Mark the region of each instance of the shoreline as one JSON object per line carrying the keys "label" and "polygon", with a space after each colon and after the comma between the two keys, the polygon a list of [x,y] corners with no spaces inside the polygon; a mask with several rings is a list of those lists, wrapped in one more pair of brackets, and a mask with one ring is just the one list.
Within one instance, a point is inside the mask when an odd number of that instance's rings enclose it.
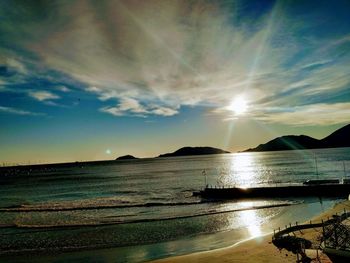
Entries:
{"label": "shoreline", "polygon": [[[281,255],[276,247],[271,244],[273,229],[295,221],[305,222],[320,215],[334,210],[334,208],[345,201],[339,200],[336,202],[329,200],[317,205],[313,202],[303,202],[299,204],[292,210],[288,209],[283,211],[278,217],[270,218],[267,222],[260,225],[258,232],[250,229],[246,227],[240,230],[226,231],[208,235],[202,235],[194,238],[175,240],[165,242],[148,244],[136,246],[101,248],[71,251],[61,251],[49,253],[37,254],[26,253],[17,255],[0,257],[0,261],[11,262],[16,258],[16,262],[25,262],[46,263],[55,261],[70,262],[78,261],[93,262],[98,259],[101,262],[144,262],[148,261],[161,262],[178,262],[177,259],[181,261],[200,262],[225,262],[225,257],[229,261],[238,262],[289,262],[284,260],[286,252],[282,251],[283,258],[280,257],[273,261],[268,256],[266,261],[260,261],[265,257],[259,252],[272,251],[271,254]],[[295,262],[295,255],[290,253],[289,258],[294,259],[290,262]],[[246,256],[259,258],[247,261]],[[242,211],[242,213],[248,213],[248,217],[252,212]],[[244,216],[242,220],[247,220]]]}
{"label": "shoreline", "polygon": [[[169,263],[192,262],[260,262],[269,262],[273,263],[288,262],[295,262],[297,256],[286,250],[279,251],[272,243],[272,238],[273,232],[271,232],[257,237],[253,237],[238,242],[230,246],[213,250],[209,250],[201,252],[197,252],[189,254],[148,261],[154,263]],[[350,210],[350,202],[348,199],[337,204],[331,208],[311,218],[312,221],[319,221],[324,220],[336,213],[342,213],[345,209]],[[311,229],[303,234],[308,238],[315,238],[318,233]],[[331,262],[325,254],[321,253],[322,262]]]}

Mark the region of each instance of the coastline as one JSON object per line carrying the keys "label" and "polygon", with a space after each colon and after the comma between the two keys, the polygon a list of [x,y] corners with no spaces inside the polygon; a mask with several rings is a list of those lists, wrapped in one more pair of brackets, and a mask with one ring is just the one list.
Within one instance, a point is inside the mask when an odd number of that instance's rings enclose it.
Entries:
{"label": "coastline", "polygon": [[[178,256],[165,258],[157,260],[149,261],[153,263],[169,263],[192,262],[267,262],[275,263],[286,262],[295,262],[296,256],[291,252],[285,250],[279,251],[272,243],[272,232],[264,235],[252,238],[238,242],[228,247],[218,249]],[[350,201],[346,200],[337,204],[332,208],[312,218],[311,221],[320,221],[328,218],[337,213],[342,213],[345,209],[350,210]],[[318,233],[312,229],[304,232],[305,238],[314,238]],[[321,253],[322,262],[330,262],[327,256]]]}
{"label": "coastline", "polygon": [[[46,253],[33,254],[27,253],[15,255],[0,256],[0,262],[23,262],[47,263],[55,261],[60,262],[132,262],[141,262],[152,261],[160,263],[163,262],[197,262],[223,262],[227,261],[238,262],[295,262],[296,256],[284,250],[280,253],[276,247],[271,244],[272,226],[276,228],[297,220],[301,222],[309,221],[309,217],[313,220],[320,220],[320,216],[326,217],[337,211],[341,211],[345,207],[340,205],[345,201],[340,200],[331,204],[323,203],[325,209],[319,210],[321,207],[306,203],[296,205],[293,211],[284,212],[283,219],[279,217],[268,221],[268,223],[261,227],[261,233],[257,235],[253,238],[249,236],[250,230],[245,228],[244,231],[232,232],[223,232],[213,235],[205,235],[198,239],[178,240],[156,244],[148,244],[140,246],[86,249],[68,252]],[[199,245],[202,248],[197,252],[193,252],[193,246]],[[222,245],[214,247],[213,241]],[[350,202],[347,202],[347,209],[350,210]],[[300,213],[305,215],[300,219]],[[179,252],[176,257],[175,251]],[[236,235],[240,233],[240,238]],[[313,210],[317,208],[318,211]]]}

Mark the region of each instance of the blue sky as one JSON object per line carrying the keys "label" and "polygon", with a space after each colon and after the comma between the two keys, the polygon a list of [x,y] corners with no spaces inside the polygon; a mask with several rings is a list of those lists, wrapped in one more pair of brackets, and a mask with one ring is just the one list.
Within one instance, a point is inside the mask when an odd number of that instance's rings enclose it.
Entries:
{"label": "blue sky", "polygon": [[[28,163],[112,159],[125,153],[143,157],[150,157],[188,145],[196,146],[205,145],[223,148],[232,151],[243,150],[284,134],[305,134],[320,138],[349,122],[350,110],[350,1],[172,1],[0,1],[0,161],[4,163]],[[244,98],[245,111],[239,115],[232,105],[237,98]]]}

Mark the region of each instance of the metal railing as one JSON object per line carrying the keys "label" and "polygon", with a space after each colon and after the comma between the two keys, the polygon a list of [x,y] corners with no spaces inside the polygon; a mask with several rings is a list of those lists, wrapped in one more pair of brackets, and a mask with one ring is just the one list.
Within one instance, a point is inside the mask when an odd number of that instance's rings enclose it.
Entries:
{"label": "metal railing", "polygon": [[[272,241],[273,244],[280,249],[287,249],[297,255],[297,260],[299,260],[299,256],[301,256],[301,262],[304,262],[303,259],[310,259],[306,256],[305,249],[313,245],[310,241],[303,238],[297,237],[296,232],[302,233],[302,230],[313,229],[322,228],[321,235],[321,239],[316,247],[317,253],[317,260],[318,258],[318,250],[321,249],[328,248],[335,249],[339,251],[350,251],[350,225],[343,224],[350,216],[350,212],[347,212],[344,208],[344,212],[340,215],[336,214],[326,220],[321,220],[321,222],[312,222],[304,224],[299,224],[296,221],[295,225],[290,224],[286,225],[284,229],[279,228],[278,230],[274,230]],[[291,232],[295,235],[290,236]],[[305,262],[311,262],[306,260]]]}

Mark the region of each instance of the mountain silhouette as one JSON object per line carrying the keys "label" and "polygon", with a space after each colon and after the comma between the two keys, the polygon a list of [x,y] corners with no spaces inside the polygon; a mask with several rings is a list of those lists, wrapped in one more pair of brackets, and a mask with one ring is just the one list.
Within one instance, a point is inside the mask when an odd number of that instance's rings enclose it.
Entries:
{"label": "mountain silhouette", "polygon": [[138,159],[138,158],[131,155],[123,155],[125,156],[121,156],[117,158],[115,159],[117,160],[131,160]]}
{"label": "mountain silhouette", "polygon": [[350,147],[350,124],[349,124],[337,130],[328,136],[320,140],[304,135],[298,135],[300,136],[293,135],[289,135],[276,138],[264,144],[260,144],[259,146],[245,150],[244,152],[253,152],[270,151],[293,150],[309,149],[326,148]]}
{"label": "mountain silhouette", "polygon": [[225,151],[221,149],[210,147],[184,147],[175,151],[175,152],[163,154],[162,154],[157,157],[173,157],[180,156],[199,155],[220,154],[225,153],[230,153],[227,151]]}
{"label": "mountain silhouette", "polygon": [[347,125],[337,130],[328,136],[321,140],[322,146],[323,148],[327,148],[346,147],[350,147],[350,124]]}

